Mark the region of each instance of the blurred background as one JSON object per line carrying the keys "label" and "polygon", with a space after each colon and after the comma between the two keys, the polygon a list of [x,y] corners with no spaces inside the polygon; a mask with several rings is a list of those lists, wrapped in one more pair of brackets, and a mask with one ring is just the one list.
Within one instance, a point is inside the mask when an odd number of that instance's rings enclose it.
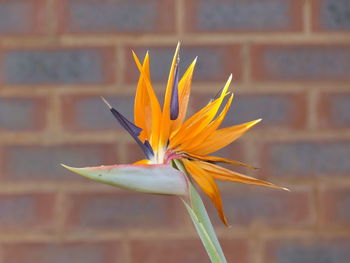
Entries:
{"label": "blurred background", "polygon": [[248,263],[350,263],[350,8],[350,0],[136,0],[0,0],[0,263],[80,263],[112,263],[209,262],[190,220],[178,198],[140,194],[121,190],[84,179],[61,168],[59,163],[77,166],[129,163],[142,158],[140,150],[121,128],[102,102],[99,96],[104,96],[121,112],[132,119],[133,101],[138,75],[131,53],[132,48],[141,58],[150,50],[152,82],[160,97],[163,93],[171,58],[178,40],[182,43],[180,71],[184,71],[195,56],[199,56],[193,83],[190,112],[200,109],[223,86],[230,73],[235,77],[230,89],[235,92],[235,98],[224,125],[230,125],[262,118],[262,122],[235,143],[221,151],[221,155],[259,166],[259,171],[240,171],[290,188],[291,192],[220,182],[226,214],[233,227],[227,228],[218,220],[216,212],[208,201],[208,207],[229,262]]}

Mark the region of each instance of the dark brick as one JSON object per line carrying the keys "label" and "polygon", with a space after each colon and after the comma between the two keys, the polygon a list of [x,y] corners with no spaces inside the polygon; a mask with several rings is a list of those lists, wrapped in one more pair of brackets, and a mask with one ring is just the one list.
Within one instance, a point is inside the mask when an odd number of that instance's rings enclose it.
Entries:
{"label": "dark brick", "polygon": [[173,32],[175,23],[174,8],[174,2],[170,0],[154,0],[148,1],[134,0],[130,1],[122,0],[103,1],[93,0],[88,1],[74,0],[72,1],[64,1],[61,18],[62,30],[67,32],[76,33],[146,33],[169,32]]}
{"label": "dark brick", "polygon": [[276,46],[271,45],[267,46],[256,46],[252,51],[253,78],[257,80],[295,81],[322,81],[329,80],[342,81],[350,79],[350,48],[346,46],[325,46],[317,45],[295,46]]}
{"label": "dark brick", "polygon": [[314,9],[315,14],[314,25],[316,29],[325,30],[350,30],[350,2],[347,0],[315,0],[314,3],[315,8]]}
{"label": "dark brick", "polygon": [[[191,46],[185,45],[180,52],[180,74],[183,74],[184,72],[197,55],[198,57],[193,79],[195,81],[219,81],[224,82],[229,76],[232,71],[234,74],[234,79],[237,80],[241,79],[241,61],[238,46]],[[142,61],[145,52],[149,50],[150,57],[151,77],[154,82],[165,82],[168,76],[172,59],[174,54],[175,46],[169,47],[159,46],[157,47],[149,47],[145,48],[141,47],[137,47],[127,48],[127,51],[133,49]],[[126,80],[129,82],[136,82],[138,79],[139,73],[136,66],[130,55],[130,56],[127,56],[127,63]]]}
{"label": "dark brick", "polygon": [[[247,225],[256,223],[273,226],[282,225],[292,225],[296,227],[298,226],[310,224],[312,219],[311,209],[311,195],[308,188],[293,188],[291,192],[280,190],[255,186],[245,186],[238,184],[231,183],[230,190],[226,186],[222,191],[222,198],[226,216],[232,225]],[[214,223],[219,226],[223,225],[213,209],[212,203],[208,205],[210,211],[209,213],[212,218]]]}
{"label": "dark brick", "polygon": [[[130,254],[132,263],[142,262],[147,263],[160,263],[165,262],[170,263],[181,262],[185,263],[196,262],[210,262],[210,261],[199,239],[191,240],[176,239],[172,240],[161,240],[153,239],[155,240],[139,241],[131,241],[131,250]],[[182,253],[186,251],[191,253]]]}
{"label": "dark brick", "polygon": [[[12,180],[80,180],[81,177],[68,171],[64,168],[60,166],[60,163],[64,163],[75,167],[94,166],[105,164],[112,164],[116,163],[116,154],[113,145],[99,144],[86,144],[84,145],[72,145],[50,146],[41,146],[37,145],[25,146],[7,146],[3,148],[5,153],[3,170],[7,179]],[[66,174],[70,176],[62,176]]]}
{"label": "dark brick", "polygon": [[[130,245],[131,249],[130,254],[132,263],[142,262],[145,263],[158,263],[165,262],[169,263],[182,262],[184,263],[197,262],[209,263],[210,261],[199,239],[171,239],[161,240],[157,239],[139,240],[133,240]],[[233,239],[225,239],[222,243],[223,249],[227,258],[228,262],[232,262],[236,261],[242,263],[248,262],[247,257],[248,252],[245,240]],[[190,253],[182,253],[185,251],[190,251]]]}
{"label": "dark brick", "polygon": [[256,0],[247,1],[239,0],[214,1],[206,0],[197,0],[193,1],[189,1],[189,7],[186,6],[187,23],[191,31],[198,31],[203,32],[208,31],[212,32],[229,31],[275,31],[296,30],[301,28],[301,1],[297,1],[285,0],[281,1],[275,0],[268,0],[263,2]]}
{"label": "dark brick", "polygon": [[321,211],[320,219],[321,218],[323,223],[328,226],[331,224],[333,225],[350,224],[350,189],[345,188],[341,187],[342,188],[322,189],[321,194],[320,201],[319,199]]}
{"label": "dark brick", "polygon": [[153,195],[140,194],[136,193],[126,194],[114,194],[92,193],[90,194],[76,194],[71,196],[71,204],[70,215],[68,224],[72,227],[82,229],[109,229],[134,228],[153,228],[169,226],[173,226],[173,218],[175,215],[175,201],[180,201],[172,197]]}
{"label": "dark brick", "polygon": [[79,243],[75,242],[65,243],[38,243],[33,243],[6,244],[3,246],[4,256],[4,260],[9,263],[20,263],[24,262],[29,263],[61,263],[65,262],[86,263],[110,263],[115,262],[116,259],[114,255],[118,255],[120,252],[120,245],[117,243],[108,242],[88,243]]}
{"label": "dark brick", "polygon": [[28,230],[33,229],[33,227],[37,229],[43,229],[48,227],[52,223],[53,217],[53,207],[54,197],[50,194],[0,194],[0,228],[4,231],[9,231],[17,229]]}
{"label": "dark brick", "polygon": [[0,130],[9,131],[19,131],[36,130],[44,128],[45,118],[45,112],[46,112],[44,99],[38,98],[33,98],[11,97],[7,97],[5,98],[0,98]]}
{"label": "dark brick", "polygon": [[[271,94],[259,94],[247,95],[235,94],[235,95],[230,108],[221,126],[224,127],[242,123],[262,118],[262,122],[255,127],[288,127],[297,128],[305,126],[305,116],[306,104],[305,99],[302,95],[287,94],[289,95]],[[204,107],[211,97],[202,95],[195,97],[195,104],[201,104],[197,108]]]}
{"label": "dark brick", "polygon": [[270,241],[267,245],[265,256],[265,262],[278,263],[326,263],[347,263],[350,257],[350,243],[349,239],[319,239],[315,240],[284,240]]}
{"label": "dark brick", "polygon": [[[298,191],[293,189],[293,193],[289,193],[284,191],[269,189],[259,190],[261,189],[252,189],[251,191],[236,193],[230,193],[224,192],[223,199],[226,209],[227,216],[238,223],[247,224],[259,221],[269,225],[290,224],[295,225],[309,223],[310,221],[310,194],[306,191]],[[285,210],[287,206],[289,210]]]}
{"label": "dark brick", "polygon": [[344,128],[350,126],[350,93],[340,93],[334,94],[326,93],[322,95],[320,100],[318,104],[318,110],[319,116],[318,116],[320,120],[319,124],[321,127],[334,128]]}
{"label": "dark brick", "polygon": [[[63,98],[63,122],[68,130],[111,130],[122,129],[118,122],[114,117],[108,108],[99,96],[67,96]],[[107,96],[106,98],[109,103],[131,121],[134,121],[133,113],[134,101],[134,97],[130,96]]]}
{"label": "dark brick", "polygon": [[45,29],[44,17],[45,7],[45,2],[41,0],[16,0],[14,1],[4,1],[0,2],[0,33],[3,34],[15,35],[19,34],[40,33]]}
{"label": "dark brick", "polygon": [[262,151],[263,155],[262,167],[267,167],[266,174],[281,176],[293,176],[297,177],[329,175],[348,175],[350,171],[350,163],[347,158],[350,154],[350,143],[346,141],[330,142],[305,142],[277,143],[269,144],[266,149]]}
{"label": "dark brick", "polygon": [[113,60],[112,52],[110,49],[94,48],[71,48],[69,49],[31,50],[9,50],[5,52],[2,63],[3,65],[3,81],[7,84],[23,85],[38,84],[100,84],[111,81],[112,66]]}

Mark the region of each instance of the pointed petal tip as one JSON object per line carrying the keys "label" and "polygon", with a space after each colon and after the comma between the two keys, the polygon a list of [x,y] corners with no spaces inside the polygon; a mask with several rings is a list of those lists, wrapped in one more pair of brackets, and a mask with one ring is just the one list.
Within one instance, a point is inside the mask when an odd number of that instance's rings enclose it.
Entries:
{"label": "pointed petal tip", "polygon": [[82,168],[77,168],[66,165],[62,163],[60,163],[61,166],[71,171],[75,172],[77,169],[81,169]]}
{"label": "pointed petal tip", "polygon": [[102,95],[101,97],[102,101],[107,105],[109,109],[112,109],[112,107],[108,102]]}
{"label": "pointed petal tip", "polygon": [[261,117],[260,119],[255,120],[250,123],[251,124],[247,126],[250,127],[251,127],[257,124],[262,121]]}
{"label": "pointed petal tip", "polygon": [[62,163],[60,163],[61,166],[67,169],[73,168]]}
{"label": "pointed petal tip", "polygon": [[291,190],[287,188],[283,187],[281,189],[286,191],[291,192]]}
{"label": "pointed petal tip", "polygon": [[65,168],[71,171],[72,172],[82,175],[79,171],[80,170],[83,168],[77,168],[68,166],[62,163],[60,165]]}

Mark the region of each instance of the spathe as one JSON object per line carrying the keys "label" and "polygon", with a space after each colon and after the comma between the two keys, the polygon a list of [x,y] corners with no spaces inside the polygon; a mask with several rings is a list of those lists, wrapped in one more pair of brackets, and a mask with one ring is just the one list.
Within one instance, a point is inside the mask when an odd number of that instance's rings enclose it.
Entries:
{"label": "spathe", "polygon": [[71,167],[61,164],[64,167],[87,178],[107,184],[130,190],[146,193],[174,195],[178,195],[182,196],[188,194],[188,180],[185,174],[168,164],[146,165],[142,164],[128,165],[121,165],[103,166],[93,167],[77,168]]}

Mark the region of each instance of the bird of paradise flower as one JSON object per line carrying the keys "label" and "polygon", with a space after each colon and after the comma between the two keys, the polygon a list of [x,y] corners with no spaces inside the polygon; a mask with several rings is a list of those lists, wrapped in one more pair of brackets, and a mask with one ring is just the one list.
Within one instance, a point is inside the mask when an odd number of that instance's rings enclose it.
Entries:
{"label": "bird of paradise flower", "polygon": [[220,194],[215,179],[220,180],[278,188],[288,190],[268,182],[244,175],[217,165],[220,163],[256,169],[250,165],[222,157],[210,155],[233,142],[261,120],[260,119],[225,128],[219,128],[232,103],[233,94],[228,91],[232,76],[228,79],[223,89],[203,108],[186,120],[185,119],[190,93],[192,78],[197,58],[192,62],[183,75],[179,80],[179,45],[178,43],[172,62],[169,75],[162,110],[151,83],[149,60],[149,55],[147,51],[142,65],[133,51],[133,56],[140,73],[135,97],[134,110],[134,123],[126,119],[120,112],[115,109],[103,98],[113,115],[128,132],[144,152],[146,158],[131,165],[119,165],[79,168],[75,168],[64,165],[63,166],[72,171],[94,180],[128,189],[149,193],[176,195],[184,197],[189,196],[189,203],[183,199],[212,262],[227,262],[222,251],[200,198],[192,184],[193,180],[213,202],[223,223],[228,226],[228,222],[224,214]]}

